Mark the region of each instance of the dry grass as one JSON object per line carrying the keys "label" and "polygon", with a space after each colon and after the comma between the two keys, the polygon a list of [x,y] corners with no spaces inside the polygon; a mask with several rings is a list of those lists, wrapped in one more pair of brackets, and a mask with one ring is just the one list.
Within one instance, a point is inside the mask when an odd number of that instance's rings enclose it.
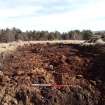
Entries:
{"label": "dry grass", "polygon": [[70,44],[80,44],[85,41],[81,40],[82,41],[77,40],[55,40],[53,41],[22,41],[7,43],[1,43],[0,46],[0,53],[9,51],[13,51],[16,50],[17,46],[23,46],[25,44],[31,44],[29,43],[36,44],[44,44],[49,43],[53,44],[57,43]]}

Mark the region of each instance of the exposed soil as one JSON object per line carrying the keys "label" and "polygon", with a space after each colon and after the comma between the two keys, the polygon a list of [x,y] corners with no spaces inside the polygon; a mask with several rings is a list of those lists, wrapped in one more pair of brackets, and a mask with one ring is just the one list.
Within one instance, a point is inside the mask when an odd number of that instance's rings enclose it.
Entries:
{"label": "exposed soil", "polygon": [[[104,53],[105,46],[85,46],[65,44],[31,44],[29,45],[25,45],[22,47],[18,47],[17,51],[12,54],[9,54],[5,60],[3,62],[0,74],[0,105],[105,105],[105,51]],[[35,86],[35,84],[51,84],[51,86]]]}

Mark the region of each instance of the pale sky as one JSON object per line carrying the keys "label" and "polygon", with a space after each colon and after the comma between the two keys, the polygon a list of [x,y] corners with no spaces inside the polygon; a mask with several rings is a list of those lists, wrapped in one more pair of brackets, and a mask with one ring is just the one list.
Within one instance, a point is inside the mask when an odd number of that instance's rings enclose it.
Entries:
{"label": "pale sky", "polygon": [[27,30],[43,30],[54,31],[56,30],[62,32],[66,32],[71,30],[80,29],[78,30],[89,29],[94,31],[99,30],[105,30],[105,0],[0,0],[0,29],[3,28],[10,28],[15,27],[20,29],[24,31]]}

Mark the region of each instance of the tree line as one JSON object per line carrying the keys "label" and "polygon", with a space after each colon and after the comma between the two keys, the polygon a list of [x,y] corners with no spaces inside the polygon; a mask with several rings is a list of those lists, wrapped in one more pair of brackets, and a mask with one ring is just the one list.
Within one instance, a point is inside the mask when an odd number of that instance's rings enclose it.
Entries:
{"label": "tree line", "polygon": [[82,30],[84,31],[75,30],[67,32],[65,32],[61,33],[57,31],[53,32],[43,31],[34,31],[36,30],[32,31],[28,31],[24,32],[19,29],[15,28],[10,29],[6,28],[8,29],[1,29],[0,32],[0,42],[9,42],[22,40],[23,41],[28,41],[43,40],[87,40],[91,38],[93,34],[94,33],[90,30]]}

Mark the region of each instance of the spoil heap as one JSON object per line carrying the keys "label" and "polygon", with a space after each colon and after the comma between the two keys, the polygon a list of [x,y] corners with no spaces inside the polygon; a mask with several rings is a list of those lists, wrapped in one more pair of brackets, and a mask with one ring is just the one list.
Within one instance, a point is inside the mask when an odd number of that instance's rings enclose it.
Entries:
{"label": "spoil heap", "polygon": [[10,54],[3,62],[3,66],[0,73],[0,105],[105,105],[105,72],[105,55],[103,51],[99,50],[100,46],[87,46],[60,44],[31,44],[29,45],[25,45],[22,47],[18,47],[17,51],[13,54]]}

